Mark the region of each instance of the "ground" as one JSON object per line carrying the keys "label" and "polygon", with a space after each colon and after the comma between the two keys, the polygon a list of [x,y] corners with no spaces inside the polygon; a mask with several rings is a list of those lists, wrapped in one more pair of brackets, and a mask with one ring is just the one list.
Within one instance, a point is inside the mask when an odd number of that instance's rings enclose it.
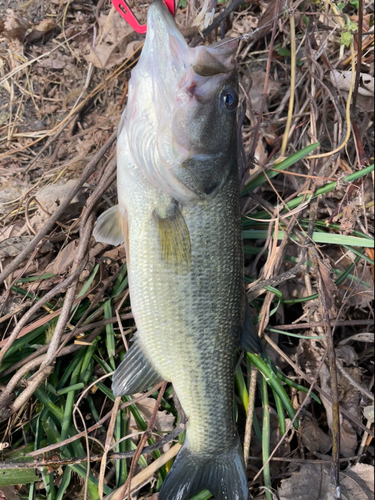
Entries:
{"label": "ground", "polygon": [[[223,36],[240,38],[237,59],[240,88],[239,127],[244,145],[241,151],[242,203],[246,288],[257,330],[266,347],[267,362],[254,355],[238,355],[235,392],[238,427],[246,452],[250,497],[302,500],[332,498],[331,488],[341,482],[342,498],[373,498],[373,356],[374,204],[373,200],[374,112],[374,58],[373,3],[366,0],[301,2],[188,0],[179,2],[175,20],[191,44],[211,43]],[[131,68],[135,65],[144,39],[127,26],[108,0],[28,0],[0,0],[0,417],[0,500],[38,499],[120,498],[121,486],[130,474],[138,484],[132,498],[155,498],[175,455],[183,427],[171,387],[158,387],[138,401],[114,400],[108,375],[116,367],[135,329],[129,301],[125,249],[96,243],[91,234],[97,216],[116,201],[115,132],[126,102]],[[166,434],[164,441],[130,465],[142,434],[150,447]],[[132,2],[139,20],[144,21],[150,1]],[[213,22],[212,9],[225,19],[221,24]],[[299,425],[298,431],[290,424],[297,410]],[[268,387],[265,381],[278,371],[279,375]],[[90,475],[86,477],[86,457],[90,455]],[[155,406],[156,398],[165,390],[160,407]],[[40,459],[37,469],[29,461]],[[198,499],[211,498],[206,491]]]}

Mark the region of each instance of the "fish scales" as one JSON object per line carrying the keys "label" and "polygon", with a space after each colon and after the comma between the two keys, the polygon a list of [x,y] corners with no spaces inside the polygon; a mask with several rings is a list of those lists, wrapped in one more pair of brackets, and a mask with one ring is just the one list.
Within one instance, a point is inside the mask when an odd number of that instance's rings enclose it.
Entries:
{"label": "fish scales", "polygon": [[[172,383],[187,417],[186,439],[159,494],[159,500],[188,500],[205,488],[210,490],[217,500],[248,500],[248,489],[245,466],[235,424],[233,404],[234,362],[241,332],[252,332],[248,313],[244,314],[243,257],[241,233],[236,111],[238,101],[235,62],[237,43],[232,41],[194,48],[188,46],[163,2],[155,0],[149,9],[146,41],[139,62],[131,74],[127,107],[119,125],[117,147],[119,205],[100,215],[94,234],[98,241],[114,244],[125,243],[131,304],[137,328],[131,347],[113,377],[113,392],[117,396],[139,392],[162,380]],[[261,350],[258,337],[254,336],[247,345]]]}
{"label": "fish scales", "polygon": [[[157,369],[163,379],[172,381],[189,421],[188,425],[191,429],[189,436],[190,445],[196,450],[218,451],[224,443],[233,444],[234,426],[232,403],[233,397],[233,357],[240,334],[241,320],[243,261],[239,217],[237,170],[233,163],[233,175],[224,188],[216,197],[183,209],[182,214],[188,226],[192,247],[192,269],[188,275],[177,274],[159,257],[158,238],[152,215],[158,204],[158,196],[153,189],[144,189],[138,182],[127,189],[129,232],[129,281],[132,292],[131,302],[141,344],[147,357]],[[220,442],[217,438],[217,428],[220,428]],[[206,432],[211,428],[213,433]]]}

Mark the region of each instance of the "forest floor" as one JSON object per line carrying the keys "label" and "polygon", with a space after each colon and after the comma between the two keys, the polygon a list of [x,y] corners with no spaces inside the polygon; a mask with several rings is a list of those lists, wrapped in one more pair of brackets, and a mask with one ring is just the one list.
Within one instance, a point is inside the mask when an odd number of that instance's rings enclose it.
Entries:
{"label": "forest floor", "polygon": [[[258,356],[239,354],[236,373],[235,396],[238,429],[245,446],[250,498],[273,500],[333,500],[340,484],[342,499],[371,499],[374,493],[374,329],[374,163],[374,2],[367,0],[266,1],[260,0],[188,0],[179,2],[175,20],[190,43],[211,43],[224,37],[239,37],[237,60],[240,87],[239,124],[242,142],[240,166],[242,174],[242,216],[245,262],[245,284],[257,330],[280,377],[267,387],[267,366]],[[132,31],[108,0],[0,0],[0,500],[122,499],[124,482],[131,479],[131,498],[155,499],[183,439],[184,426],[174,401],[172,386],[159,385],[147,394],[115,399],[111,389],[111,377],[135,330],[129,297],[125,249],[95,242],[92,232],[97,216],[116,202],[116,130],[126,103],[130,74],[139,57],[144,37]],[[150,1],[130,2],[141,22],[145,20]],[[208,6],[225,19],[212,30],[213,15]],[[202,492],[196,500],[212,498],[209,492]],[[141,454],[140,444],[150,446]]]}

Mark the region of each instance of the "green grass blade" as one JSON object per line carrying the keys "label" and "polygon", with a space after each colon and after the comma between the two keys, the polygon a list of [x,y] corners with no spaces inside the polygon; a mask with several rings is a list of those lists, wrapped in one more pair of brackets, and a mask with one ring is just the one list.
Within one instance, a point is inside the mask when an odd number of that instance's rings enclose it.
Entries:
{"label": "green grass blade", "polygon": [[284,435],[286,431],[286,424],[284,407],[282,403],[281,399],[275,391],[273,391],[273,393],[276,405],[276,408],[279,420],[280,429],[281,435]]}
{"label": "green grass blade", "polygon": [[[106,347],[110,365],[113,371],[116,369],[116,365],[114,357],[115,355],[115,336],[113,324],[109,324],[105,326],[106,330]],[[105,302],[104,307],[104,315],[105,319],[112,319],[112,311],[111,298]]]}
{"label": "green grass blade", "polygon": [[212,497],[211,493],[207,490],[205,490],[200,493],[192,498],[191,500],[208,500],[212,498]]}
{"label": "green grass blade", "polygon": [[36,474],[34,469],[11,469],[7,470],[2,470],[0,473],[0,487],[15,485],[34,483],[40,480],[40,478]]}
{"label": "green grass blade", "polygon": [[[62,422],[61,435],[61,440],[64,441],[68,436],[69,428],[72,422],[72,417],[74,404],[75,394],[75,389],[68,392],[65,404],[64,413],[64,417]],[[77,364],[72,374],[71,379],[71,386],[76,386],[77,384],[78,377],[80,373],[83,359],[81,362]]]}
{"label": "green grass blade", "polygon": [[[262,452],[263,464],[266,464],[269,458],[270,454],[270,413],[268,395],[268,391],[267,380],[262,376],[260,385],[262,401],[263,413],[262,438]],[[270,468],[270,464],[268,464],[264,467],[263,474],[264,481],[266,500],[272,500]]]}
{"label": "green grass blade", "polygon": [[245,381],[242,370],[240,364],[238,364],[236,369],[235,376],[235,380],[239,396],[241,400],[245,410],[246,413],[248,409],[249,400],[249,396]]}
{"label": "green grass blade", "polygon": [[[320,232],[315,231],[312,235],[312,240],[317,243],[322,244],[331,244],[366,248],[370,248],[374,247],[374,240],[366,238],[359,238],[354,236]],[[267,240],[268,236],[268,230],[245,230],[243,233],[243,239]],[[277,237],[281,241],[285,235],[285,231],[278,231]],[[289,237],[296,242],[300,240],[293,234]],[[273,232],[273,238],[275,235]]]}
{"label": "green grass blade", "polygon": [[267,170],[267,176],[261,172],[255,179],[252,179],[246,186],[242,192],[242,196],[248,194],[248,192],[253,190],[267,182],[267,177],[271,179],[277,176],[280,172],[285,170],[311,153],[321,144],[315,143],[306,147],[282,161],[278,163],[274,163],[273,168],[279,171],[277,172],[273,170]]}
{"label": "green grass blade", "polygon": [[56,497],[56,500],[63,500],[64,495],[66,491],[70,484],[71,480],[72,471],[71,467],[67,466],[64,470]]}
{"label": "green grass blade", "polygon": [[[258,355],[247,352],[246,355],[250,360],[258,369],[264,376],[267,382],[271,387],[279,396],[285,408],[291,419],[293,419],[295,415],[295,411],[291,402],[285,390],[280,381],[272,370]],[[298,423],[298,419],[295,419],[294,426],[297,430],[299,426]]]}

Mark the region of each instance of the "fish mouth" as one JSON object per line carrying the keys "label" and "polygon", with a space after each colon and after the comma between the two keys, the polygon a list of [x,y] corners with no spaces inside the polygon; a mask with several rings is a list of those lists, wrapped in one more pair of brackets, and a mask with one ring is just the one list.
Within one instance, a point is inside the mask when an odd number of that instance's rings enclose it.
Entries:
{"label": "fish mouth", "polygon": [[173,17],[169,10],[162,0],[156,0],[149,6],[147,21],[147,31],[145,43],[140,60],[141,65],[148,68],[152,73],[153,81],[165,81],[167,86],[172,87],[181,76],[181,73],[186,66],[188,55],[191,50],[188,46],[184,38],[175,22]]}
{"label": "fish mouth", "polygon": [[190,69],[190,80],[202,77],[206,81],[217,75],[223,80],[233,73],[234,67],[234,57],[237,47],[237,41],[229,40],[209,46],[189,47],[184,37],[180,31],[171,13],[162,0],[155,0],[148,9],[147,32],[145,44],[140,60],[145,59],[153,68],[154,76],[159,75],[164,80],[168,77],[168,86],[172,85],[175,78],[180,85],[186,80],[186,72]]}

